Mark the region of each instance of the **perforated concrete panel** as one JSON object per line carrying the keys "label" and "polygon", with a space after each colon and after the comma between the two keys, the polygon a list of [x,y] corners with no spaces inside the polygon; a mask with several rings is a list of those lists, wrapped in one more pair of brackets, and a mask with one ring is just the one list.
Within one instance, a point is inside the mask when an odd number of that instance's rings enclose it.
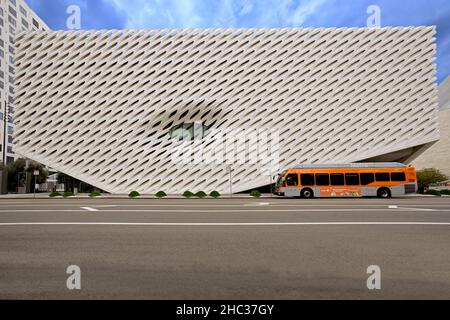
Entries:
{"label": "perforated concrete panel", "polygon": [[431,27],[354,29],[205,29],[48,32],[20,33],[16,40],[16,152],[112,193],[127,193],[134,189],[148,194],[162,189],[168,193],[179,193],[185,190],[229,192],[229,166],[231,171],[233,193],[269,184],[271,175],[298,162],[342,162],[363,160],[426,144],[438,139],[437,103],[435,81],[435,30]]}

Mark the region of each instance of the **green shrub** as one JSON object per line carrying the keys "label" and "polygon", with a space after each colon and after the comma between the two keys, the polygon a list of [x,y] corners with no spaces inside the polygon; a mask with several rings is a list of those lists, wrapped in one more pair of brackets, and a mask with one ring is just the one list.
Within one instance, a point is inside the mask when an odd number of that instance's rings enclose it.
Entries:
{"label": "green shrub", "polygon": [[156,197],[160,199],[167,196],[167,194],[163,191],[158,191],[155,195]]}
{"label": "green shrub", "polygon": [[208,195],[206,193],[202,191],[198,191],[195,195],[196,197],[200,198],[204,198]]}
{"label": "green shrub", "polygon": [[73,192],[72,192],[66,191],[68,192],[64,192],[63,195],[64,198],[70,197],[74,196]]}
{"label": "green shrub", "polygon": [[417,170],[416,174],[417,176],[418,185],[419,189],[427,188],[431,184],[447,180],[449,177],[444,174],[439,170],[434,168],[424,168],[426,169]]}
{"label": "green shrub", "polygon": [[186,198],[190,198],[195,195],[193,193],[189,191],[186,191],[181,195]]}
{"label": "green shrub", "polygon": [[130,197],[128,198],[135,198],[140,196],[140,193],[136,191],[131,191],[128,196]]}
{"label": "green shrub", "polygon": [[261,193],[257,190],[253,190],[250,192],[250,196],[257,198],[261,197]]}
{"label": "green shrub", "polygon": [[433,195],[437,196],[441,196],[441,194],[438,190],[430,189],[426,191],[425,194]]}
{"label": "green shrub", "polygon": [[58,192],[51,192],[49,195],[49,197],[53,197],[51,198],[56,197],[62,196],[62,194]]}
{"label": "green shrub", "polygon": [[450,195],[450,190],[448,189],[442,189],[444,190],[440,190],[440,194],[443,195]]}
{"label": "green shrub", "polygon": [[220,193],[217,191],[212,191],[209,195],[209,196],[214,198],[218,198],[220,197]]}
{"label": "green shrub", "polygon": [[89,197],[94,198],[102,195],[98,192],[94,191],[93,193],[92,191],[89,195]]}

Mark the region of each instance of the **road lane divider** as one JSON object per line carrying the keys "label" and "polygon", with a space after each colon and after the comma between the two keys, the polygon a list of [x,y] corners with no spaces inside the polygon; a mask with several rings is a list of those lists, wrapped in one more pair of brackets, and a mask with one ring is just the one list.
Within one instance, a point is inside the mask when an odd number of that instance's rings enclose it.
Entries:
{"label": "road lane divider", "polygon": [[79,207],[82,209],[89,211],[98,211],[100,210],[90,207]]}
{"label": "road lane divider", "polygon": [[196,222],[128,222],[9,222],[7,223],[0,223],[0,226],[70,226],[74,225],[83,226],[368,226],[372,225],[391,226],[412,226],[416,225],[421,226],[450,226],[450,222],[247,222]]}

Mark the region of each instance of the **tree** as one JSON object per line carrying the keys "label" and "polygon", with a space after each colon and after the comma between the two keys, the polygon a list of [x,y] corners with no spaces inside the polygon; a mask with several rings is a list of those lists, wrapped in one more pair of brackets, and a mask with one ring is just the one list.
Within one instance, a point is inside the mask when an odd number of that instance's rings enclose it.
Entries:
{"label": "tree", "polygon": [[426,168],[417,171],[417,178],[419,190],[422,191],[426,188],[428,188],[430,184],[431,184],[448,180],[448,177],[439,170],[435,168]]}
{"label": "tree", "polygon": [[[12,162],[7,165],[8,177],[8,190],[13,192],[17,192],[19,184],[23,184],[25,187],[26,183],[26,177],[19,177],[19,173],[23,173],[25,171],[26,161],[25,159],[19,158]],[[24,181],[19,181],[19,180],[23,180]]]}
{"label": "tree", "polygon": [[[39,163],[34,161],[30,161],[27,170],[27,172],[30,172],[33,176],[34,171],[37,170],[39,171],[39,175],[36,178],[36,182],[37,184],[41,184],[46,182],[48,177],[48,172],[43,165]],[[34,184],[34,179],[33,182]]]}

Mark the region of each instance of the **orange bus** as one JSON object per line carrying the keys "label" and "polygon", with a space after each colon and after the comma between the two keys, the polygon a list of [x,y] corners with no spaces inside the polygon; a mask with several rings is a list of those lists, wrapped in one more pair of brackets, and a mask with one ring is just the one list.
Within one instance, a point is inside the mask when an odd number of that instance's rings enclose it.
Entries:
{"label": "orange bus", "polygon": [[371,197],[388,198],[417,192],[417,185],[416,172],[415,168],[404,165],[400,163],[393,162],[391,163],[353,163],[331,164],[302,164],[290,169],[283,171],[279,176],[275,185],[274,194],[279,196],[308,198],[319,197],[362,197],[366,196]]}

